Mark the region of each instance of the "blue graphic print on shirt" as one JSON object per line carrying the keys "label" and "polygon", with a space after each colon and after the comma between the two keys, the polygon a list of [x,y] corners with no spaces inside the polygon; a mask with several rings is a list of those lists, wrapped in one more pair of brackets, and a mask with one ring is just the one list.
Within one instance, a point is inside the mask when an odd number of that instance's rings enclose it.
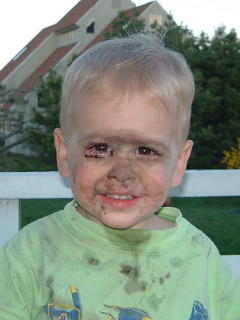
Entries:
{"label": "blue graphic print on shirt", "polygon": [[190,316],[189,320],[207,320],[209,319],[208,314],[208,312],[200,302],[196,301],[195,301],[193,305],[191,316]]}
{"label": "blue graphic print on shirt", "polygon": [[[116,309],[117,309],[118,313],[118,320],[152,320],[152,319],[149,314],[144,311],[140,309],[134,308],[123,308],[115,306],[109,306],[105,305],[105,307]],[[108,316],[107,320],[115,320],[111,313],[103,312],[100,313],[107,314]]]}
{"label": "blue graphic print on shirt", "polygon": [[[71,294],[72,294],[73,306],[64,305],[55,303],[49,303],[46,307],[46,311],[49,320],[81,320],[81,311],[80,296],[77,288],[73,286],[70,286]],[[153,320],[149,314],[143,310],[135,308],[129,307],[125,308],[117,306],[104,305],[106,308],[115,310],[117,312],[117,316],[113,316],[110,310],[106,312],[100,311],[101,314],[108,315],[102,320]],[[208,311],[204,307],[198,300],[193,303],[192,311],[189,320],[209,320]]]}
{"label": "blue graphic print on shirt", "polygon": [[80,298],[79,293],[76,287],[72,286],[70,286],[71,293],[74,306],[70,306],[59,304],[53,303],[49,303],[47,306],[46,311],[48,315],[48,319],[51,320],[81,320],[81,311]]}

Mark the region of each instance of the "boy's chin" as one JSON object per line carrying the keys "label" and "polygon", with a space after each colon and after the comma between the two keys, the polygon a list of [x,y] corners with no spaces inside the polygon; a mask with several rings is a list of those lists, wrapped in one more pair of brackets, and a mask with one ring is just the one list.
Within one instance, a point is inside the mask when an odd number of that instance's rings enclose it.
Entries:
{"label": "boy's chin", "polygon": [[107,212],[101,216],[101,218],[99,222],[103,225],[109,227],[113,229],[123,230],[132,229],[141,229],[144,227],[140,227],[140,223],[137,218],[131,215],[131,213],[121,212]]}

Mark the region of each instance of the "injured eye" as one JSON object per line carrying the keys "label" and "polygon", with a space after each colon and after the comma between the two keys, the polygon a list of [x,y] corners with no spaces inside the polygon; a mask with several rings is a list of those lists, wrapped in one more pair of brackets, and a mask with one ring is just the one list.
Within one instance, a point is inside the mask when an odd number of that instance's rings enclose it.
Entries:
{"label": "injured eye", "polygon": [[97,159],[102,158],[107,158],[113,156],[113,151],[111,147],[108,144],[104,143],[95,143],[97,144],[92,144],[87,147],[85,153],[85,157],[88,158],[93,158]]}

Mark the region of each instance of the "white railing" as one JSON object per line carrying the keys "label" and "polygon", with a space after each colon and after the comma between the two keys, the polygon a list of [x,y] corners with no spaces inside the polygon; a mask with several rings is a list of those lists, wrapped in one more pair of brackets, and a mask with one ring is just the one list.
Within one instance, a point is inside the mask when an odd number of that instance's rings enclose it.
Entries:
{"label": "white railing", "polygon": [[[0,175],[0,247],[14,235],[18,232],[20,224],[21,215],[20,210],[20,203],[21,199],[73,198],[68,179],[63,178],[56,172],[20,172],[8,173],[2,172]],[[175,197],[200,197],[223,196],[240,196],[240,170],[187,170],[184,181],[181,186],[171,190],[170,196]],[[231,268],[235,272],[240,275],[240,254],[231,256],[223,256],[223,258]]]}

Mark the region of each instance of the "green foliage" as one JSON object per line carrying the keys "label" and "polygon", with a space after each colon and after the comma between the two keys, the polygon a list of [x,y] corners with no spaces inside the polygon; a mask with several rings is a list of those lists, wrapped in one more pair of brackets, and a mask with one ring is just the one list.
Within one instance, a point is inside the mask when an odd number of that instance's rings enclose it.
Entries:
{"label": "green foliage", "polygon": [[230,147],[230,150],[224,150],[223,152],[224,156],[222,160],[222,163],[224,163],[227,165],[227,169],[240,169],[240,137],[237,137],[237,140],[236,147]]}
{"label": "green foliage", "polygon": [[132,34],[133,34],[146,31],[145,30],[145,23],[144,19],[140,18],[137,18],[139,14],[138,10],[136,9],[134,13],[134,17],[133,18],[127,15],[125,11],[121,11],[116,19],[115,18],[111,25],[112,29],[111,31],[105,33],[104,38],[106,39],[110,39],[116,37],[126,37]]}
{"label": "green foliage", "polygon": [[[193,71],[199,75],[196,81],[197,90],[196,94],[196,98],[193,105],[193,125],[192,136],[197,145],[194,156],[199,158],[197,165],[201,165],[201,168],[222,168],[221,160],[222,156],[222,150],[230,147],[235,141],[235,137],[239,134],[240,112],[240,93],[239,89],[240,73],[240,43],[234,30],[227,34],[223,28],[218,28],[213,39],[199,50],[199,54],[193,65]],[[202,135],[204,129],[208,129],[209,135]],[[203,151],[208,147],[207,154]],[[209,156],[213,158],[209,161]]]}
{"label": "green foliage", "polygon": [[10,153],[4,152],[1,153],[0,162],[0,172],[15,172],[42,171],[51,170],[51,167],[40,158],[36,156],[27,156],[19,154]]}
{"label": "green foliage", "polygon": [[[12,89],[8,89],[0,83],[0,150],[1,156],[5,154],[9,149],[26,141],[26,136],[22,135],[25,122],[24,121],[24,117],[23,112],[16,110],[12,110],[8,107],[6,108],[7,104],[15,104],[19,106],[26,104],[28,102],[24,99],[24,95],[29,92],[20,90]],[[9,139],[14,136],[17,138],[12,142],[9,142],[8,138]]]}
{"label": "green foliage", "polygon": [[215,33],[215,36],[210,40],[206,34],[202,33],[199,38],[195,38],[192,33],[185,27],[176,25],[171,16],[168,21],[155,32],[161,36],[165,33],[164,43],[168,47],[184,54],[193,72],[196,83],[196,93],[193,105],[192,118],[192,125],[190,137],[195,143],[192,155],[190,159],[189,168],[206,169],[224,167],[221,161],[222,155],[222,150],[227,149],[234,144],[235,138],[239,133],[240,113],[240,92],[239,88],[240,78],[240,43],[234,30],[227,34],[224,27],[218,28]]}
{"label": "green foliage", "polygon": [[[203,169],[212,168],[224,168],[222,161],[222,150],[228,150],[235,143],[235,137],[239,135],[240,111],[240,92],[239,88],[240,78],[240,42],[235,31],[231,31],[227,34],[223,27],[217,29],[214,37],[210,39],[204,32],[197,39],[186,26],[176,24],[170,15],[167,21],[160,28],[156,23],[152,25],[152,31],[164,41],[165,46],[184,54],[194,74],[196,85],[196,94],[193,105],[192,120],[192,125],[190,137],[194,142],[193,154],[190,159],[189,168]],[[48,78],[40,80],[39,89],[39,103],[38,108],[34,110],[33,128],[29,129],[29,140],[34,149],[50,164],[55,168],[55,153],[53,145],[53,129],[59,126],[58,121],[60,95],[62,78],[51,69]],[[112,30],[105,35],[105,39],[128,36],[133,33],[145,32],[145,25],[144,20],[138,18],[138,13],[136,10],[134,18],[130,17],[124,12],[120,12],[119,16],[112,22]]]}
{"label": "green foliage", "polygon": [[53,70],[49,70],[49,75],[45,78],[40,78],[38,89],[38,107],[33,110],[33,125],[28,131],[28,140],[31,147],[34,151],[42,157],[45,162],[52,166],[52,169],[56,169],[55,150],[53,140],[53,132],[56,127],[59,127],[59,119],[60,105],[62,82],[62,77]]}
{"label": "green foliage", "polygon": [[165,47],[169,48],[182,53],[185,55],[187,51],[189,57],[190,56],[194,56],[196,52],[196,47],[195,42],[196,40],[191,30],[190,30],[185,26],[176,24],[171,15],[168,15],[166,20],[164,24],[160,26],[156,25],[157,26],[152,26],[153,28],[153,32],[163,40]]}

